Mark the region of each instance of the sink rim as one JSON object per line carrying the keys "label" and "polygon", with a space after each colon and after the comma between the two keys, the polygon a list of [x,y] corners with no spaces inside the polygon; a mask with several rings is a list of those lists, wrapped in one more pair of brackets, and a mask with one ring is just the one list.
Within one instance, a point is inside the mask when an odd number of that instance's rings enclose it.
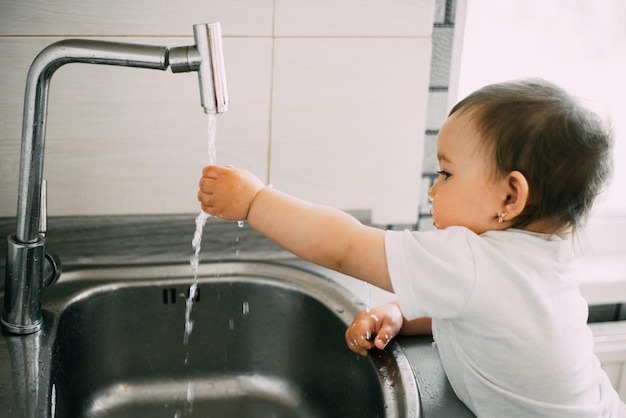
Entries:
{"label": "sink rim", "polygon": [[[341,284],[329,277],[333,272],[322,268],[314,269],[292,264],[263,261],[241,261],[204,262],[200,264],[198,270],[198,280],[202,282],[209,280],[217,282],[230,282],[232,277],[251,279],[299,291],[319,301],[337,313],[347,326],[355,315],[362,310],[365,305],[355,294]],[[113,266],[82,268],[69,271],[64,271],[59,281],[53,286],[45,290],[42,309],[58,313],[65,309],[68,304],[97,292],[103,292],[118,288],[139,286],[143,285],[192,283],[191,270],[188,264],[162,264],[164,265],[128,266]],[[342,306],[342,313],[337,310],[337,306]]]}

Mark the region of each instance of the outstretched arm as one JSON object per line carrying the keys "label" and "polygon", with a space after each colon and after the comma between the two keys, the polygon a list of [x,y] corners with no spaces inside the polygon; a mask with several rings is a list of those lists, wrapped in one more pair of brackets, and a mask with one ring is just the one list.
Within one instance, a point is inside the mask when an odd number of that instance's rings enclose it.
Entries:
{"label": "outstretched arm", "polygon": [[263,183],[248,171],[226,166],[207,166],[203,171],[198,197],[204,211],[214,216],[229,220],[247,220],[252,227],[278,244],[301,258],[357,278],[389,291],[393,291],[388,274],[384,243],[384,231],[363,225],[354,218],[339,210],[329,207],[312,204],[269,187],[264,187]]}

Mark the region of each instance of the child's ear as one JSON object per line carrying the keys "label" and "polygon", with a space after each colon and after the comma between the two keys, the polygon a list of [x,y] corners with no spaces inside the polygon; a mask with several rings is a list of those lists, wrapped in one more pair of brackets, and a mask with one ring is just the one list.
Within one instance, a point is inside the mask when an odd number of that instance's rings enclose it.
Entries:
{"label": "child's ear", "polygon": [[511,220],[523,212],[529,197],[529,188],[528,181],[522,173],[518,171],[512,171],[507,175],[505,184],[506,190],[506,201],[504,202],[506,214],[506,220]]}

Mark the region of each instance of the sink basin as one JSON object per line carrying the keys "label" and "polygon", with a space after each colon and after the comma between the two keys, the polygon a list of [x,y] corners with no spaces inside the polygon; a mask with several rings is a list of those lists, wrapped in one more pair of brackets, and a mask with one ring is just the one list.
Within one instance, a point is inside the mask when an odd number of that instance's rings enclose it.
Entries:
{"label": "sink basin", "polygon": [[318,271],[278,264],[251,262],[201,264],[198,285],[199,292],[192,309],[193,331],[184,344],[185,303],[191,282],[190,266],[168,266],[144,268],[105,268],[64,273],[58,284],[46,290],[43,307],[46,318],[52,317],[53,325],[48,327],[50,375],[47,391],[51,417],[210,417],[214,418],[419,417],[419,397],[411,368],[400,347],[393,343],[383,352],[373,352],[367,357],[357,356],[346,347],[343,335],[352,318],[362,307],[350,292]]}

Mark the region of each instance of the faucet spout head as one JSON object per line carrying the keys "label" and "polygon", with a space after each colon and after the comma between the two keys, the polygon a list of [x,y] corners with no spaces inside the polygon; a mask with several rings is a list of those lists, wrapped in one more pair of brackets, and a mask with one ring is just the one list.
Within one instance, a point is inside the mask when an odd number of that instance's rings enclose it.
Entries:
{"label": "faucet spout head", "polygon": [[173,73],[197,71],[199,82],[201,104],[205,113],[220,114],[228,110],[228,97],[223,52],[221,27],[220,23],[197,24],[193,26],[195,46],[171,48],[169,52],[169,63]]}

